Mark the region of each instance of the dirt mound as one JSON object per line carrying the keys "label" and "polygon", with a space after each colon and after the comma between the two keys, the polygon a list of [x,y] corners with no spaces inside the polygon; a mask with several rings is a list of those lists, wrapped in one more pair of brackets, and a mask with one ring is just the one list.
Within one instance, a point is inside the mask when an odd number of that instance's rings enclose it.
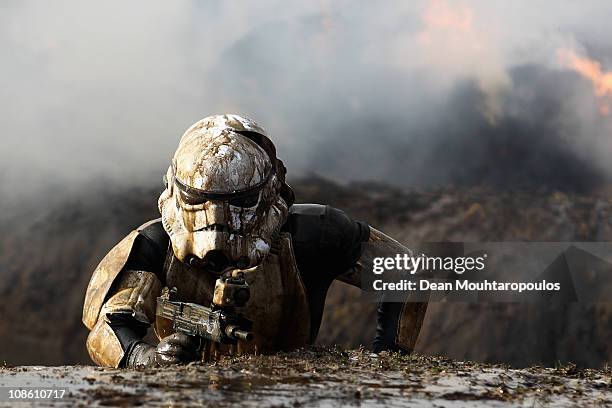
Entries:
{"label": "dirt mound", "polygon": [[[156,202],[160,190],[153,188],[116,188],[108,186],[84,194],[74,193],[65,198],[47,201],[47,209],[41,210],[35,202],[3,211],[0,223],[3,234],[0,244],[0,312],[4,318],[0,322],[0,332],[3,342],[0,359],[12,364],[59,364],[90,363],[84,345],[87,332],[80,322],[82,300],[92,269],[112,246],[135,226],[158,216]],[[316,176],[294,183],[299,202],[327,203],[343,209],[356,218],[364,220],[405,242],[438,241],[609,241],[612,237],[610,218],[612,204],[608,198],[545,192],[495,194],[481,189],[409,192],[375,183],[337,185]],[[541,362],[572,361],[584,366],[599,367],[612,360],[612,307],[604,304],[569,304],[561,306],[448,304],[439,303],[431,305],[416,349],[422,353],[446,355],[452,358],[491,362],[506,362],[518,366]],[[375,326],[374,306],[360,300],[358,290],[337,282],[331,289],[318,342],[353,347],[371,342]]]}

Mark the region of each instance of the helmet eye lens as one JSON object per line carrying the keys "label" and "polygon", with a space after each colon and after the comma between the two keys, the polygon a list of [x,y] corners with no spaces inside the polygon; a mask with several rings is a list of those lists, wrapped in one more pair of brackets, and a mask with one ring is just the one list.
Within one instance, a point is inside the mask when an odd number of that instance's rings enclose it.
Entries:
{"label": "helmet eye lens", "polygon": [[190,194],[185,192],[179,189],[180,193],[180,197],[183,202],[189,205],[199,205],[204,204],[208,201],[204,198],[200,196]]}
{"label": "helmet eye lens", "polygon": [[[260,193],[256,192],[245,196],[241,196],[233,198],[228,198],[227,201],[229,205],[242,208],[250,208],[258,205]],[[192,205],[192,206],[205,204],[208,200],[205,198],[188,194],[181,191],[180,193],[181,201],[188,205]],[[224,201],[223,199],[218,201]]]}
{"label": "helmet eye lens", "polygon": [[236,207],[247,208],[253,207],[257,205],[259,201],[259,192],[235,198],[230,198],[228,201],[229,204]]}

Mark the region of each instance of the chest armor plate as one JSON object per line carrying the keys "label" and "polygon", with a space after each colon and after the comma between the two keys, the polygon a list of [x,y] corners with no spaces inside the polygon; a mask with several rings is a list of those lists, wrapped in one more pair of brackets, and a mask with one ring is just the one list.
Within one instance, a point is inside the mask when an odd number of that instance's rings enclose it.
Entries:
{"label": "chest armor plate", "polygon": [[[253,323],[254,341],[247,344],[240,342],[238,346],[238,352],[262,353],[293,349],[308,344],[310,340],[310,313],[306,293],[296,264],[290,234],[282,233],[262,263],[256,267],[242,271],[250,288],[250,299],[244,307],[238,310]],[[209,306],[212,301],[217,276],[205,271],[194,268],[177,260],[170,249],[165,267],[166,277],[166,287],[177,287],[177,300]],[[173,332],[170,322],[164,319],[157,318],[155,326],[157,336],[161,339]],[[213,346],[216,352],[223,352],[230,348]]]}

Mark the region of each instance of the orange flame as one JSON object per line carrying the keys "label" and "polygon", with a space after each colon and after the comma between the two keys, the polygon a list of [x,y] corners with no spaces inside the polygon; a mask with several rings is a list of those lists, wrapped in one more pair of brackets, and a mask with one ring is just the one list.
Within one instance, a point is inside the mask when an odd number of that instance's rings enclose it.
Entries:
{"label": "orange flame", "polygon": [[585,56],[578,55],[574,50],[568,49],[559,49],[557,53],[559,61],[565,66],[574,70],[592,83],[594,93],[599,101],[599,111],[602,116],[608,116],[610,113],[610,106],[607,100],[609,96],[612,96],[612,71],[603,71],[601,63]]}

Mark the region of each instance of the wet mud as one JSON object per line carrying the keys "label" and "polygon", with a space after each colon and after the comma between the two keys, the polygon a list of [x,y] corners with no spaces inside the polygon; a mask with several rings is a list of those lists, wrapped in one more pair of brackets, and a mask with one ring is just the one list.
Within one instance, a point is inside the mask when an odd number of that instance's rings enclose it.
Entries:
{"label": "wet mud", "polygon": [[239,405],[252,407],[267,406],[283,407],[326,406],[404,407],[419,406],[456,407],[472,406],[477,407],[600,407],[612,406],[612,371],[608,368],[602,370],[578,369],[573,365],[550,368],[534,367],[522,369],[512,369],[505,366],[455,361],[437,357],[390,354],[375,355],[363,349],[346,351],[338,348],[312,348],[268,356],[250,356],[228,357],[214,363],[200,363],[156,369],[132,370],[110,369],[88,366],[43,367],[39,366],[5,367],[0,370],[0,387],[59,387],[67,390],[63,398],[33,402],[1,402],[2,406],[157,406],[205,406],[226,407]]}

